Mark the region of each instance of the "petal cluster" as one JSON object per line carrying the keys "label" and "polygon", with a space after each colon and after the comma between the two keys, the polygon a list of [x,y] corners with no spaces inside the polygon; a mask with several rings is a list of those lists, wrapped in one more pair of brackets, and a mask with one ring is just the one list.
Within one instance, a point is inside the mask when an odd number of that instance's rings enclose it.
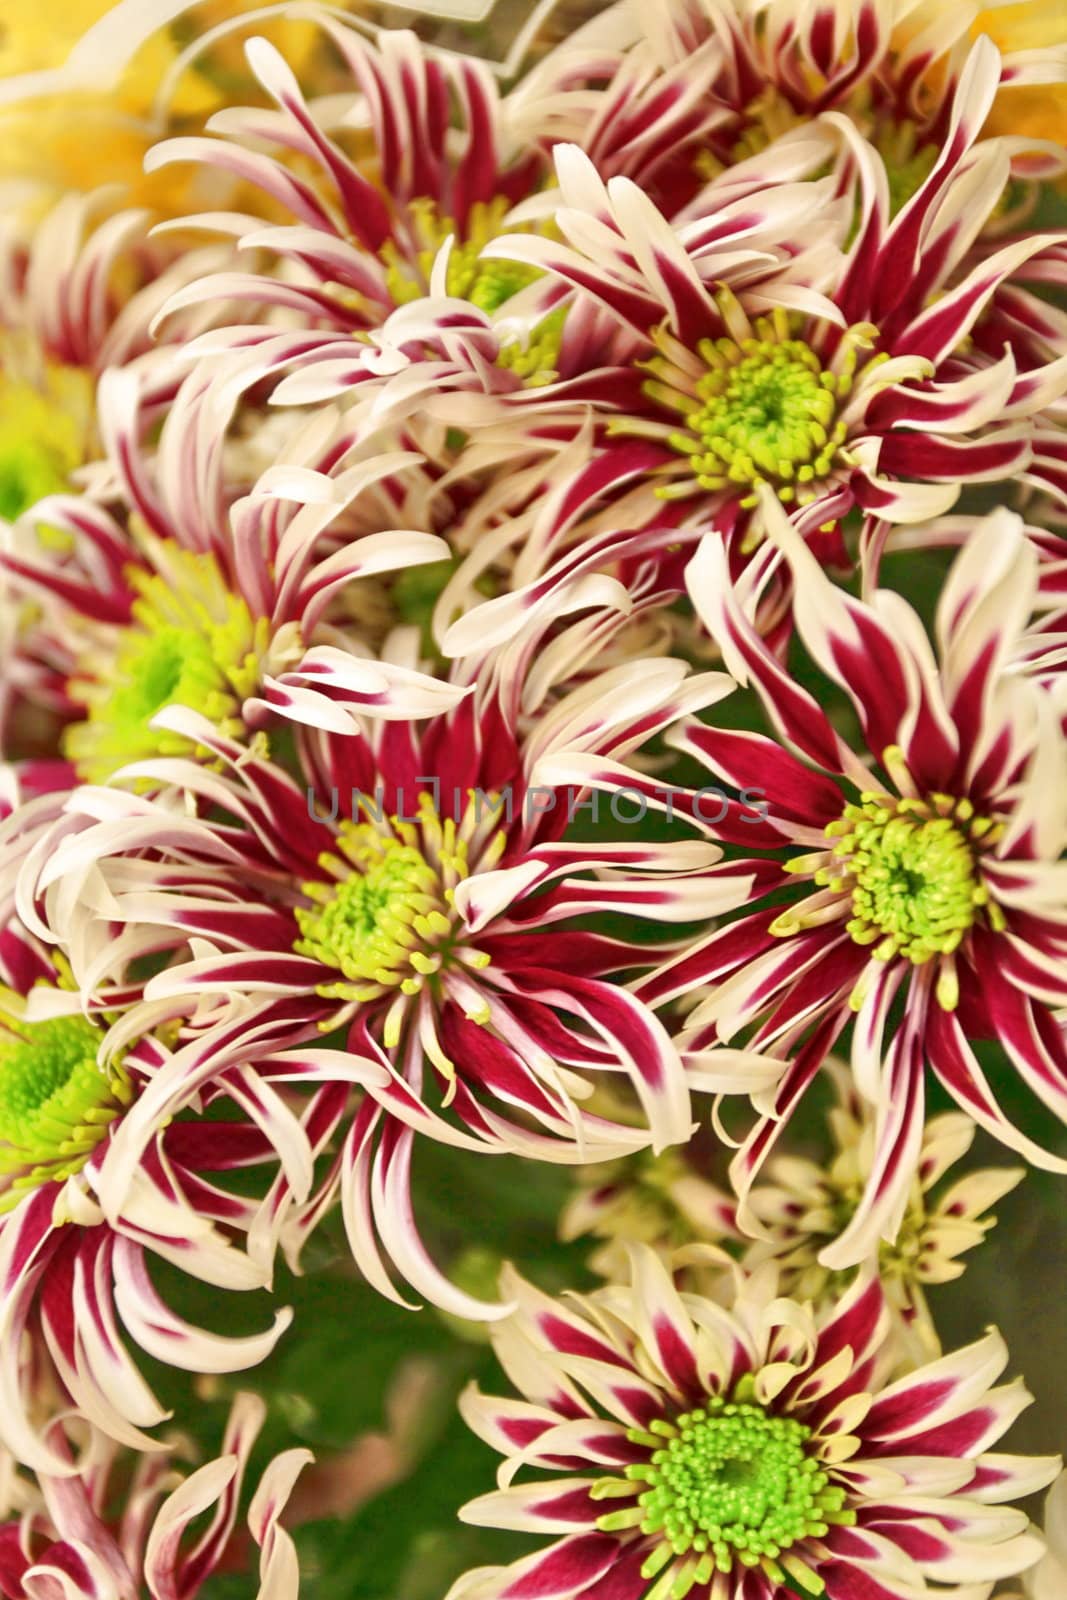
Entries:
{"label": "petal cluster", "polygon": [[743,1596],[764,1600],[787,1589],[813,1595],[909,1596],[933,1583],[953,1596],[1033,1564],[1035,1549],[1025,1514],[1003,1503],[1051,1478],[1057,1461],[1036,1462],[991,1451],[1029,1398],[1018,1384],[997,1385],[1007,1354],[997,1334],[887,1383],[890,1317],[877,1280],[861,1279],[826,1317],[778,1294],[774,1272],[742,1273],[723,1258],[723,1284],[715,1300],[677,1291],[667,1270],[646,1247],[635,1245],[630,1280],[564,1304],[512,1276],[506,1284],[517,1311],[492,1333],[498,1358],[522,1398],[499,1399],[471,1390],[463,1400],[467,1422],[503,1456],[499,1489],[464,1508],[470,1522],[556,1535],[544,1549],[510,1567],[475,1571],[452,1588],[452,1596],[520,1600],[534,1595]]}
{"label": "petal cluster", "polygon": [[[298,1554],[279,1518],[307,1452],[288,1450],[267,1467],[240,1533],[242,1482],[260,1426],[329,1426],[286,1376],[293,1348],[322,1368],[302,1273],[428,1335],[427,1418],[441,1386],[497,1357],[518,1397],[464,1393],[466,1422],[503,1457],[497,1488],[466,1506],[467,1526],[529,1536],[511,1565],[475,1534],[450,1600],[989,1600],[997,1584],[1046,1600],[1062,1581],[1059,1486],[1043,1540],[1016,1505],[1054,1478],[1059,1463],[997,1448],[1029,1399],[996,1332],[943,1354],[945,1301],[980,1332],[987,1320],[954,1286],[997,1220],[1010,1260],[1023,1215],[1067,1175],[1067,213],[1067,36],[1053,6],[868,0],[662,0],[528,8],[508,49],[504,8],[438,0],[402,30],[381,25],[389,7],[83,0],[52,32],[27,11],[1,33],[0,171],[21,128],[35,129],[0,218],[0,1451],[0,1591],[11,1600],[182,1600],[258,1561],[260,1600],[296,1597]],[[182,1477],[166,1421],[221,1394],[234,1405],[220,1456]],[[363,1359],[360,1326],[336,1382],[385,1391],[412,1369]],[[334,1592],[312,1536],[309,1573]],[[589,1265],[598,1287],[561,1293]],[[374,1579],[406,1596],[410,1571]]]}

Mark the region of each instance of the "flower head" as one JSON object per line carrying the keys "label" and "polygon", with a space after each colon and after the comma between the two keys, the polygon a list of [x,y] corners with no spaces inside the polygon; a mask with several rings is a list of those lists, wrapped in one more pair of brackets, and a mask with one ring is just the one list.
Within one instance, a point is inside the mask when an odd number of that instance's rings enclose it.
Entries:
{"label": "flower head", "polygon": [[571,41],[534,68],[516,94],[518,125],[583,143],[604,173],[633,176],[658,198],[684,204],[710,173],[729,168],[786,132],[829,111],[847,118],[885,155],[898,210],[933,166],[945,137],[969,48],[982,35],[990,36],[1004,54],[994,107],[984,134],[1028,136],[1048,141],[1042,150],[1016,149],[1019,177],[1046,177],[1063,170],[1063,157],[1053,148],[1061,137],[1065,87],[1061,24],[1053,3],[996,4],[977,14],[972,7],[936,11],[901,0],[872,0],[829,8],[811,0],[788,6],[745,0],[722,8],[706,0],[669,0],[650,15],[618,3],[599,19],[596,34],[597,95],[574,92],[584,83],[583,60]]}
{"label": "flower head", "polygon": [[461,1405],[469,1425],[504,1456],[499,1489],[464,1508],[465,1521],[550,1536],[552,1543],[509,1567],[476,1570],[453,1586],[450,1600],[516,1600],[616,1593],[637,1600],[769,1600],[782,1593],[832,1597],[863,1593],[885,1600],[923,1592],[927,1582],[962,1600],[978,1586],[1026,1569],[1041,1550],[1022,1511],[992,1509],[1051,1479],[1058,1462],[986,1453],[1029,1401],[1020,1386],[992,1387],[1008,1356],[997,1334],[892,1383],[890,1321],[878,1280],[864,1277],[823,1316],[777,1295],[774,1274],[729,1269],[722,1301],[677,1292],[666,1268],[647,1246],[633,1247],[631,1280],[557,1303],[509,1271],[503,1284],[517,1311],[492,1331],[497,1356],[523,1399],[498,1399],[468,1390]]}
{"label": "flower head", "polygon": [[[233,1402],[219,1457],[180,1477],[169,1453],[144,1455],[130,1473],[122,1452],[103,1436],[92,1433],[85,1459],[76,1465],[59,1424],[50,1429],[50,1444],[56,1455],[58,1471],[10,1477],[0,1517],[19,1511],[19,1520],[0,1521],[0,1589],[9,1600],[32,1600],[61,1592],[91,1600],[174,1600],[191,1600],[224,1564],[237,1521],[238,1505],[249,1459],[267,1412],[260,1398],[244,1392]],[[259,1599],[296,1600],[298,1589],[295,1548],[278,1521],[297,1477],[311,1455],[296,1448],[277,1456],[264,1471],[248,1512],[248,1529],[259,1551]],[[206,1510],[213,1515],[194,1546],[185,1548],[182,1537]]]}
{"label": "flower head", "polygon": [[[730,814],[708,831],[735,840],[761,888],[745,911],[637,988],[656,1005],[704,984],[715,985],[687,1016],[682,1043],[717,1089],[750,1086],[761,1118],[733,1164],[735,1183],[743,1195],[821,1062],[853,1018],[851,1060],[857,1089],[875,1110],[875,1149],[862,1199],[843,1234],[820,1253],[823,1265],[841,1269],[898,1236],[922,1146],[925,1073],[928,1066],[965,1113],[1033,1163],[1062,1171],[1062,1158],[1038,1145],[1006,1117],[971,1041],[997,1040],[1023,1084],[1059,1118],[1067,1120],[1062,1039],[1054,1014],[1065,1002],[1063,955],[1067,924],[1061,874],[1065,821],[1059,775],[1067,755],[1054,696],[1017,664],[1037,593],[1037,557],[1018,520],[1004,511],[983,519],[960,552],[938,602],[936,655],[919,620],[899,596],[879,590],[865,603],[834,588],[769,494],[763,501],[767,528],[789,562],[795,579],[797,632],[822,672],[852,701],[863,736],[846,741],[811,694],[790,677],[751,624],[761,575],[732,591],[721,539],[711,535],[689,568],[691,594],[732,672],[756,691],[777,736],[691,724],[672,741],[708,765],[720,781],[740,787],[759,771],[767,802],[763,829],[736,827]],[[755,1058],[778,1071],[777,1083],[745,1078]],[[762,574],[781,557],[769,549]],[[749,842],[770,853],[749,858]]]}
{"label": "flower head", "polygon": [[[92,818],[91,790],[75,791],[57,822],[26,855],[23,881],[39,937],[56,939],[60,905],[78,903],[78,981],[151,953],[162,968],[144,987],[146,1003],[188,1006],[210,996],[279,1011],[279,1025],[344,1035],[346,1049],[322,1052],[322,1066],[369,1089],[326,1193],[341,1185],[352,1244],[362,1266],[375,1261],[370,1221],[417,1286],[463,1316],[471,1307],[412,1246],[407,1203],[398,1200],[414,1133],[421,1133],[474,1152],[504,1149],[539,1159],[580,1162],[686,1139],[690,1128],[687,1087],[667,1033],[618,978],[657,959],[648,941],[587,931],[579,920],[595,910],[654,920],[663,931],[745,894],[746,880],[727,879],[693,906],[687,884],[718,855],[697,841],[663,847],[627,836],[585,844],[565,838],[581,790],[538,782],[538,770],[562,739],[608,755],[636,749],[690,706],[714,697],[726,684],[669,659],[609,669],[553,701],[550,675],[540,683],[545,702],[525,709],[504,657],[490,653],[452,677],[465,691],[455,711],[409,724],[354,723],[339,684],[333,698],[342,732],[302,739],[303,784],[186,712],[170,711],[160,722],[205,746],[222,770],[178,762],[141,762],[123,775],[173,784],[200,801],[187,816],[182,800],[101,799],[109,819]],[[188,1088],[168,1073],[117,1139],[129,1177],[147,1136]],[[642,1109],[622,1124],[582,1105],[594,1083],[621,1075]],[[92,912],[85,874],[116,887],[105,923]],[[299,706],[301,674],[291,673],[276,688]],[[369,1210],[359,1197],[370,1180],[377,1195]],[[370,1268],[378,1286],[389,1286],[380,1263]],[[575,658],[564,648],[555,659],[568,668]],[[535,621],[522,653],[544,627]],[[116,917],[126,930],[116,947]]]}
{"label": "flower head", "polygon": [[[650,510],[657,496],[684,500],[684,524],[718,527],[735,555],[749,553],[761,536],[757,505],[764,486],[791,510],[825,563],[848,565],[839,524],[853,508],[890,523],[916,524],[953,506],[963,480],[1001,479],[1029,463],[1043,410],[1057,403],[1067,379],[1062,363],[1024,342],[970,340],[984,315],[996,322],[997,295],[1013,274],[1058,260],[1058,235],[1028,234],[990,252],[971,253],[982,212],[992,209],[1009,176],[1006,154],[995,141],[977,142],[996,85],[997,52],[986,39],[974,46],[960,81],[942,153],[906,207],[892,219],[885,163],[848,122],[828,115],[722,174],[670,222],[628,178],[604,179],[578,148],[556,147],[562,202],[556,212],[558,240],[514,235],[494,241],[486,253],[538,266],[576,308],[595,301],[627,336],[576,386],[567,381],[503,400],[518,417],[573,398],[594,406],[606,457],[621,439],[639,438],[648,453],[641,468]],[[858,176],[859,221],[810,180],[820,160],[841,162]]]}
{"label": "flower head", "polygon": [[[250,40],[245,53],[261,89],[279,109],[271,123],[258,114],[226,117],[225,138],[174,138],[154,147],[146,161],[150,172],[193,161],[204,171],[236,177],[257,191],[262,209],[281,214],[283,221],[256,226],[240,242],[270,253],[263,272],[222,272],[176,294],[169,310],[212,301],[247,307],[246,325],[230,331],[241,348],[261,345],[272,378],[299,359],[301,399],[328,397],[375,376],[373,359],[365,368],[361,359],[388,318],[431,292],[454,308],[492,314],[538,277],[523,265],[488,260],[480,254],[487,243],[509,229],[511,209],[537,192],[547,172],[546,158],[535,145],[522,146],[512,137],[495,81],[483,63],[430,50],[408,31],[381,31],[375,44],[323,12],[320,20],[324,35],[339,54],[346,70],[329,119],[306,100],[290,63],[264,38]],[[291,312],[298,331],[283,339],[275,326],[260,326],[264,307]],[[496,377],[501,388],[517,382],[505,360]],[[300,170],[291,170],[294,150],[304,159]],[[267,129],[270,149],[261,149]]]}
{"label": "flower head", "polygon": [[[941,1346],[925,1295],[926,1286],[954,1281],[965,1269],[958,1257],[980,1245],[997,1220],[987,1212],[1024,1178],[1025,1168],[991,1168],[968,1173],[947,1184],[946,1173],[971,1147],[976,1129],[971,1119],[961,1113],[947,1113],[928,1120],[897,1239],[880,1244],[877,1257],[879,1277],[898,1330],[904,1359],[915,1365],[940,1354]],[[824,1163],[793,1154],[780,1155],[769,1161],[763,1180],[749,1192],[749,1210],[761,1234],[744,1257],[750,1267],[771,1259],[778,1267],[783,1293],[821,1307],[842,1291],[842,1277],[820,1264],[819,1252],[847,1227],[866,1188],[875,1157],[873,1108],[861,1096],[846,1065],[835,1060],[827,1063],[837,1097],[827,1120],[835,1149]]]}
{"label": "flower head", "polygon": [[[165,348],[154,350],[150,327],[160,306],[183,284],[222,264],[228,253],[224,247],[192,249],[151,234],[151,213],[140,209],[116,209],[114,188],[103,188],[86,195],[66,194],[37,218],[8,214],[0,231],[0,418],[4,424],[0,456],[0,518],[9,523],[40,499],[70,489],[73,474],[95,459],[107,428],[96,417],[95,386],[104,370],[140,361],[145,406],[153,408],[172,398],[177,379]],[[173,318],[160,345],[186,340],[205,323],[204,313],[195,311]]]}
{"label": "flower head", "polygon": [[[297,1112],[285,1105],[270,1082],[275,1033],[248,1019],[235,1035],[202,1014],[196,1027],[172,1004],[152,1008],[154,1028],[125,1014],[140,997],[139,986],[111,986],[104,1001],[79,1001],[64,958],[51,962],[33,935],[7,927],[0,948],[27,991],[0,995],[0,1315],[6,1400],[0,1440],[20,1461],[46,1472],[62,1472],[33,1379],[46,1363],[58,1389],[50,1412],[72,1403],[110,1437],[151,1451],[154,1442],[144,1431],[167,1416],[138,1372],[119,1327],[146,1351],[191,1372],[236,1371],[262,1360],[288,1325],[289,1312],[279,1310],[270,1329],[243,1337],[223,1337],[188,1324],[161,1299],[151,1280],[145,1258],[165,1259],[196,1278],[235,1292],[267,1287],[291,1197],[306,1198],[322,1128],[322,1100],[313,1065],[296,1053],[284,1065],[286,1081],[306,1076],[310,1092]],[[143,1098],[150,1082],[182,1081],[166,1116],[154,1122]],[[122,1134],[142,1127],[141,1159],[132,1174],[119,1171]],[[260,1176],[258,1197],[230,1193],[225,1177],[239,1169]],[[20,1352],[27,1333],[38,1350],[39,1362],[28,1366]],[[288,1044],[302,1037],[290,1027],[283,1032]]]}
{"label": "flower head", "polygon": [[[433,533],[389,528],[406,493],[395,475],[415,474],[411,495],[417,496],[419,457],[411,451],[361,452],[336,416],[326,412],[278,448],[280,459],[265,464],[219,447],[214,392],[193,372],[170,409],[155,451],[144,440],[152,420],[152,387],[144,375],[129,367],[109,372],[99,386],[99,418],[126,504],[105,508],[98,496],[53,495],[29,509],[0,541],[0,564],[14,598],[26,604],[12,651],[29,697],[59,714],[63,750],[83,778],[105,782],[119,767],[151,755],[196,754],[196,746],[155,726],[155,715],[170,704],[182,704],[231,738],[249,739],[256,728],[249,706],[277,674],[302,663],[309,649],[328,639],[356,704],[403,716],[450,698],[449,690],[416,673],[401,674],[374,658],[375,631],[362,625],[356,580],[440,560],[449,547]],[[284,712],[285,696],[278,695],[271,717]]]}
{"label": "flower head", "polygon": [[[71,489],[73,474],[91,460],[98,446],[93,393],[97,376],[109,362],[128,358],[144,348],[154,303],[147,280],[154,269],[166,278],[167,252],[146,246],[146,214],[132,211],[114,213],[110,195],[67,196],[31,227],[9,217],[0,237],[0,522],[13,522],[39,499]],[[164,293],[176,286],[168,277]]]}

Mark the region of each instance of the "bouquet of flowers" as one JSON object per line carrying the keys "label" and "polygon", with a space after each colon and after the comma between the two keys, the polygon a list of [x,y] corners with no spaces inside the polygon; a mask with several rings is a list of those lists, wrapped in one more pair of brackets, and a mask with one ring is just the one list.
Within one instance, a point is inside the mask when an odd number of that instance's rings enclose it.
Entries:
{"label": "bouquet of flowers", "polygon": [[1063,1274],[1067,1227],[1067,19],[1059,0],[596,0],[586,3],[167,0],[16,3],[0,34],[0,1417],[0,1597],[31,1600],[1061,1600],[1067,1592]]}

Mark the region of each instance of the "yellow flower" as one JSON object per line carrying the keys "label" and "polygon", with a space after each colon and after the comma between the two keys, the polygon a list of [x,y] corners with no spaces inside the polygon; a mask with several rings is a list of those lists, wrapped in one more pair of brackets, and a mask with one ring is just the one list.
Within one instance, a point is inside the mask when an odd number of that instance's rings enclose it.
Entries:
{"label": "yellow flower", "polygon": [[[146,149],[164,135],[188,128],[196,129],[224,102],[250,103],[255,98],[241,49],[250,32],[269,36],[299,70],[322,35],[312,24],[270,19],[228,32],[181,69],[176,66],[188,43],[218,24],[247,15],[251,8],[241,0],[190,0],[184,9],[138,41],[127,28],[103,25],[98,48],[69,64],[69,57],[86,33],[114,8],[110,0],[38,0],[6,7],[0,29],[0,184],[30,185],[46,199],[69,189],[88,191],[108,182],[125,184],[131,200],[174,213],[186,207],[191,179],[170,169],[146,178],[141,167]],[[178,75],[166,94],[165,115],[157,102],[172,71]],[[164,20],[177,9],[173,4],[157,7]],[[137,13],[131,13],[130,28],[136,28]]]}
{"label": "yellow flower", "polygon": [[[982,11],[971,25],[972,39],[987,33],[1004,55],[1067,46],[1067,8],[1062,0],[1005,0]],[[1067,83],[1052,83],[1002,88],[984,131],[987,135],[1031,137],[1067,143]]]}
{"label": "yellow flower", "polygon": [[1005,0],[1000,4],[991,6],[982,11],[971,26],[972,37],[988,34],[1004,54],[1067,44],[1067,14],[1061,0]]}

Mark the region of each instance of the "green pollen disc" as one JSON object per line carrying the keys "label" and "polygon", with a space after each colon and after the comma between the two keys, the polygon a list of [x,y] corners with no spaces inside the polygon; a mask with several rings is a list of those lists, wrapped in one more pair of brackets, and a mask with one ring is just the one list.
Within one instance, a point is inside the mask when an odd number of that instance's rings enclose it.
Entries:
{"label": "green pollen disc", "polygon": [[362,1001],[398,986],[410,994],[420,987],[421,979],[439,968],[447,952],[447,936],[453,931],[439,877],[417,846],[413,825],[392,819],[402,837],[384,833],[369,824],[341,821],[337,844],[343,856],[323,855],[319,861],[330,880],[305,883],[301,888],[313,905],[294,911],[301,935],[293,949],[340,971],[347,983],[324,986],[320,992]]}
{"label": "green pollen disc", "polygon": [[101,782],[126,763],[158,756],[202,754],[194,744],[181,736],[148,726],[153,716],[168,705],[180,705],[206,716],[227,737],[242,735],[241,705],[260,680],[260,663],[269,643],[267,619],[254,619],[244,601],[229,591],[215,561],[208,555],[168,550],[166,559],[174,572],[149,576],[137,571],[131,579],[138,591],[133,624],[120,631],[112,654],[106,659],[94,652],[82,661],[80,674],[68,684],[72,697],[86,705],[87,719],[65,731],[65,751],[86,781]]}
{"label": "green pollen disc", "polygon": [[[773,1567],[781,1554],[806,1539],[824,1536],[832,1521],[848,1521],[844,1493],[809,1451],[810,1429],[795,1418],[771,1415],[758,1403],[712,1397],[700,1408],[656,1428],[668,1438],[647,1463],[627,1468],[627,1476],[649,1485],[638,1497],[642,1513],[641,1532],[654,1536],[675,1556],[697,1555],[707,1567],[729,1573],[736,1565]],[[647,1565],[658,1570],[665,1557],[654,1554]]]}
{"label": "green pollen disc", "polygon": [[0,378],[0,517],[12,521],[43,497],[70,488],[70,474],[85,458],[88,422],[92,408],[90,379],[80,370],[49,362],[42,373],[40,385],[10,377]]}
{"label": "green pollen disc", "polygon": [[82,1016],[63,1017],[30,1024],[4,1017],[0,1029],[0,1172],[11,1181],[0,1196],[0,1211],[17,1204],[26,1190],[47,1181],[59,1181],[78,1171],[132,1096],[128,1077],[116,1061],[101,1068],[96,1058],[103,1035],[99,1027]]}
{"label": "green pollen disc", "polygon": [[528,389],[546,385],[557,378],[567,307],[561,306],[550,312],[539,321],[523,339],[509,340],[502,345],[496,365],[514,371]]}
{"label": "green pollen disc", "polygon": [[68,481],[52,451],[43,447],[24,446],[20,448],[0,450],[0,518],[13,522],[28,508],[47,495],[61,491],[68,487]]}
{"label": "green pollen disc", "polygon": [[716,492],[731,485],[752,487],[764,482],[771,484],[784,502],[805,499],[804,487],[827,477],[846,438],[846,426],[835,419],[838,395],[848,386],[839,376],[823,370],[814,351],[802,339],[763,337],[735,341],[727,338],[702,341],[699,350],[709,369],[696,381],[696,397],[701,403],[685,417],[687,432],[672,435],[670,443],[689,458],[700,487]]}
{"label": "green pollen disc", "polygon": [[852,918],[846,926],[856,943],[879,945],[875,953],[886,959],[899,954],[917,965],[956,949],[990,897],[977,871],[974,844],[965,823],[944,815],[924,815],[900,806],[893,808],[870,799],[847,807],[841,821],[826,829],[833,842],[833,866],[817,874],[816,881],[851,893]]}
{"label": "green pollen disc", "polygon": [[[447,267],[446,288],[449,297],[464,299],[490,315],[543,275],[539,269],[522,262],[482,257],[481,252],[490,241],[511,230],[503,224],[510,203],[501,196],[487,203],[478,202],[470,210],[465,237],[460,238],[454,221],[440,217],[431,201],[415,201],[411,207],[415,228],[414,251],[402,252],[392,240],[381,248],[389,291],[397,305],[408,303],[427,293],[434,258],[448,236],[454,236]],[[544,386],[556,378],[566,307],[560,307],[546,315],[522,338],[509,338],[502,344],[496,365],[515,373],[526,387]]]}
{"label": "green pollen disc", "polygon": [[431,201],[415,201],[411,208],[415,219],[416,243],[415,260],[404,256],[390,240],[382,250],[389,290],[397,305],[413,301],[426,292],[435,256],[450,234],[454,240],[448,261],[446,287],[449,297],[465,299],[489,314],[541,275],[536,268],[502,259],[480,259],[481,252],[491,240],[505,230],[501,224],[510,204],[501,196],[486,204],[478,201],[470,210],[465,237],[460,237],[453,219],[440,217]]}
{"label": "green pollen disc", "polygon": [[[467,299],[479,309],[487,313],[492,313],[521,290],[536,280],[539,275],[538,270],[523,263],[498,259],[480,260],[474,259],[473,252],[469,265],[461,260],[449,265],[449,291]],[[452,289],[454,265],[459,287]],[[462,257],[463,251],[455,253]]]}

